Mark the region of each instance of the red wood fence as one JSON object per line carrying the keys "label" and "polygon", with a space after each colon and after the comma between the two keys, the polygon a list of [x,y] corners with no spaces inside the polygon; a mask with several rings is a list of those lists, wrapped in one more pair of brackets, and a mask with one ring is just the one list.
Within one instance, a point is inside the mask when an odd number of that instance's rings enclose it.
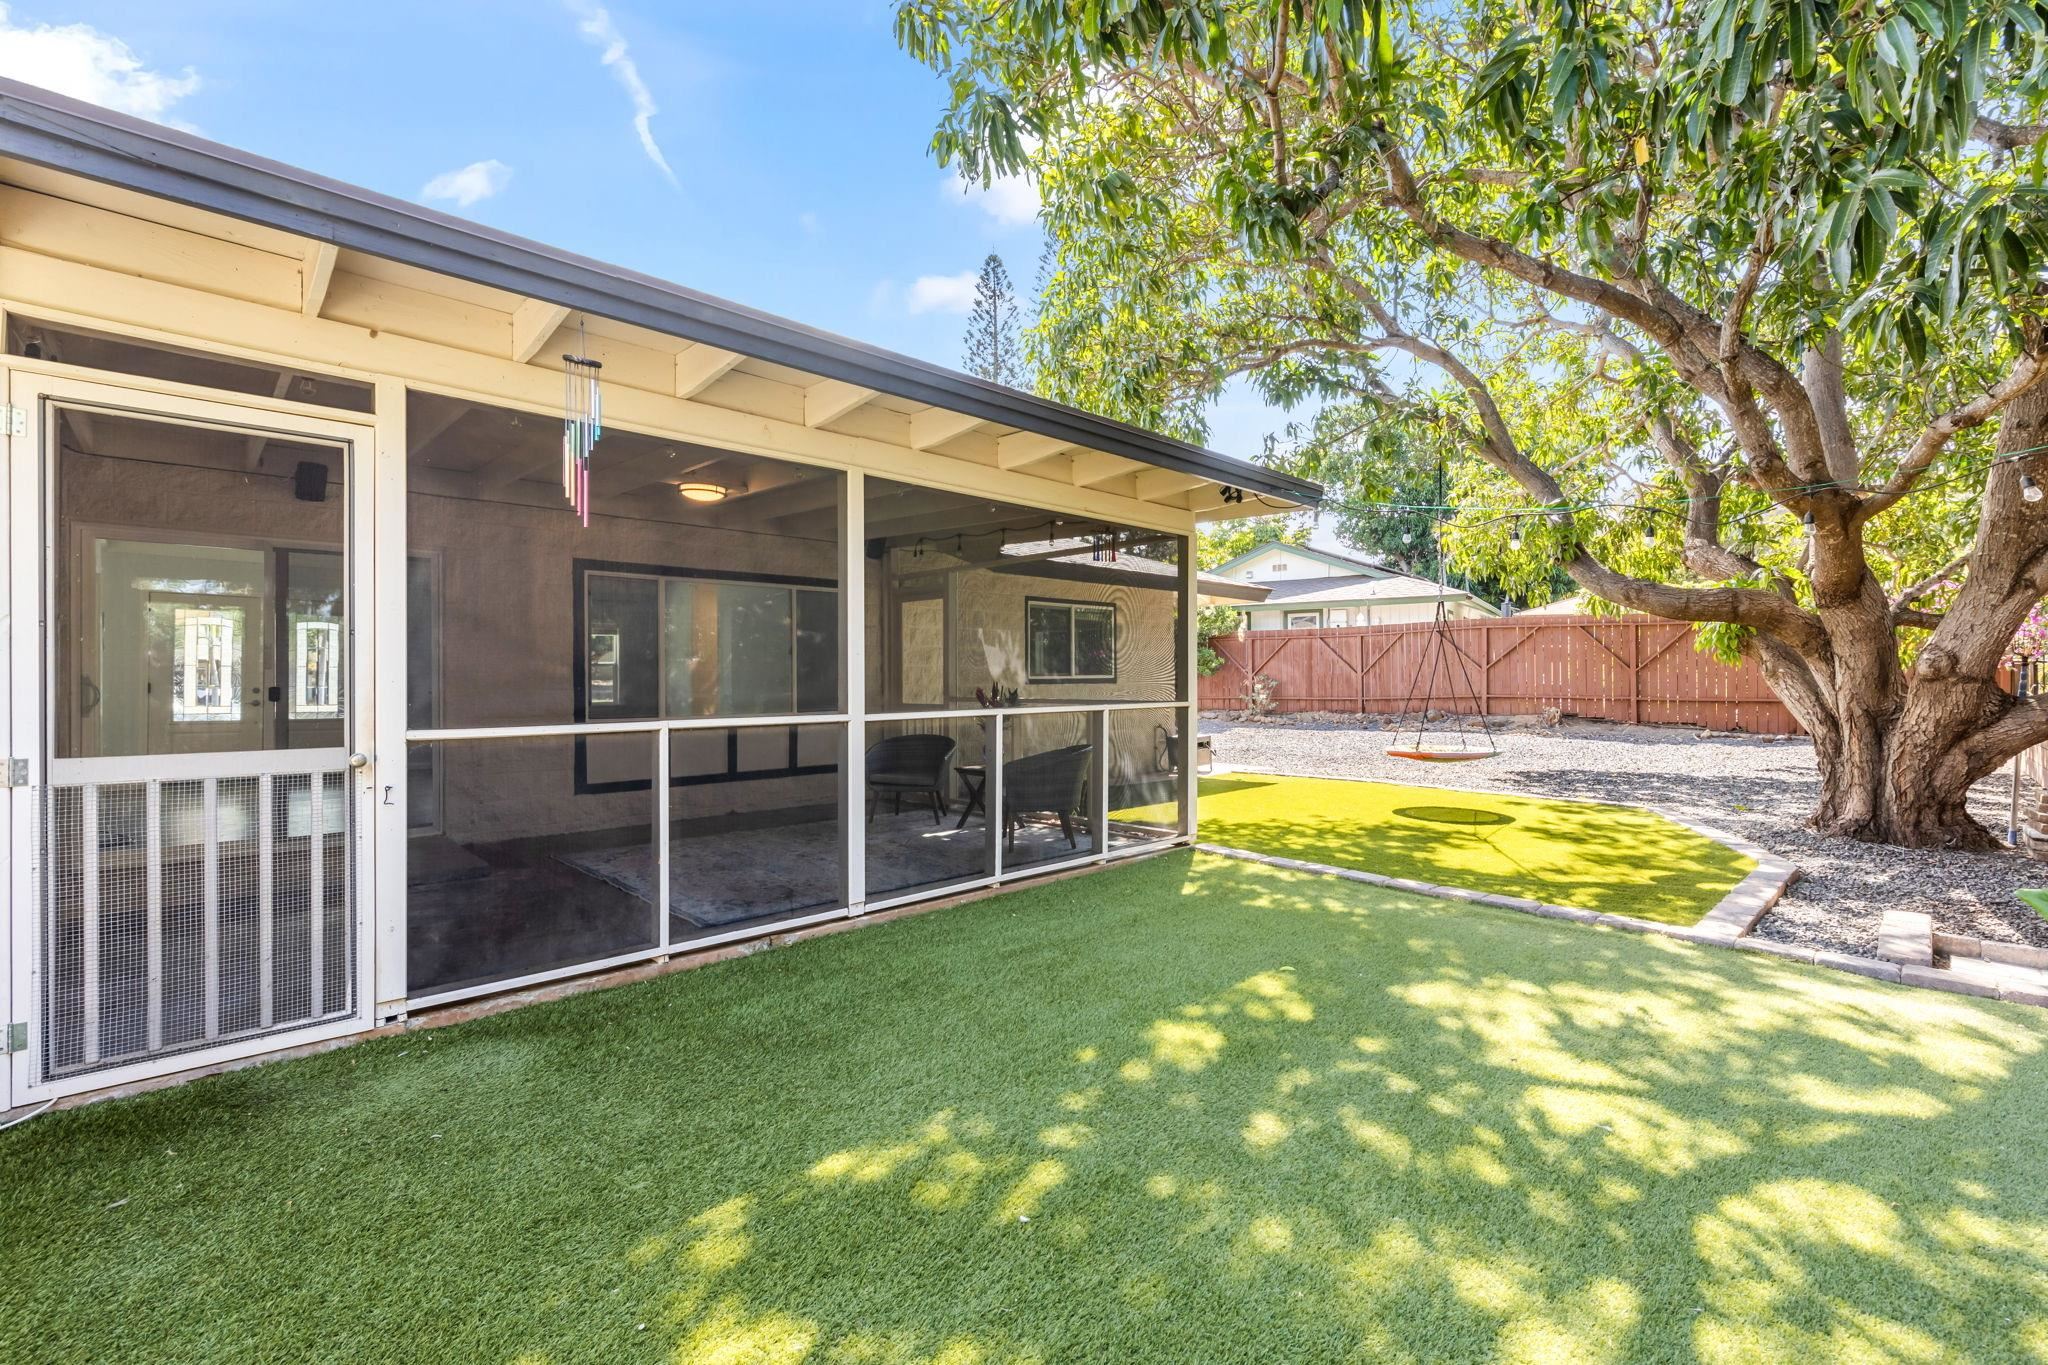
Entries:
{"label": "red wood fence", "polygon": [[[1516,617],[1449,624],[1453,646],[1436,689],[1436,707],[1469,712],[1473,697],[1490,716],[1537,714],[1552,706],[1570,715],[1633,723],[1669,723],[1757,733],[1799,733],[1799,728],[1751,661],[1732,668],[1694,650],[1692,627],[1655,618]],[[1398,713],[1411,696],[1433,625],[1247,632],[1210,641],[1227,662],[1200,682],[1199,701],[1207,709],[1239,710],[1254,675],[1274,679],[1276,711]]]}

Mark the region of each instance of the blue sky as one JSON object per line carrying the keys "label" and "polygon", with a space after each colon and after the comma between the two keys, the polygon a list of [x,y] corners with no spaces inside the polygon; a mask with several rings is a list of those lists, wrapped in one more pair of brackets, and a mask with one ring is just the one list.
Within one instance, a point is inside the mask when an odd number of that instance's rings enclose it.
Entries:
{"label": "blue sky", "polygon": [[[897,49],[885,0],[769,0],[765,3],[600,4],[598,0],[360,0],[348,5],[281,4],[267,0],[20,0],[0,6],[0,73],[165,121],[240,147],[937,362],[958,365],[970,277],[988,252],[1002,254],[1021,293],[1029,291],[1042,245],[1027,184],[967,194],[926,150],[944,93],[937,80]],[[1248,393],[1233,392],[1212,412],[1211,446],[1248,458],[1284,419]]]}

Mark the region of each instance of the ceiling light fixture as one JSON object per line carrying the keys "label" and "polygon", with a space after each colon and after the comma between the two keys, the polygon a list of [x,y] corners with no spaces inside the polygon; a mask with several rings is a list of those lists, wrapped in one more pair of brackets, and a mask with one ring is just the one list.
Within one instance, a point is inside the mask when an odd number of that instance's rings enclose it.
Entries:
{"label": "ceiling light fixture", "polygon": [[709,482],[682,482],[677,487],[677,492],[685,499],[699,503],[711,503],[723,500],[728,494],[728,489],[722,485]]}

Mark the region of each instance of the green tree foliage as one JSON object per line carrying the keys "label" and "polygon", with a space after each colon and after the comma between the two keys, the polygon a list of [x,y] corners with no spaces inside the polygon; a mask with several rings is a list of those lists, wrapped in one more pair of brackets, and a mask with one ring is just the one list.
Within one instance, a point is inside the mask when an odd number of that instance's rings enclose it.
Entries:
{"label": "green tree foliage", "polygon": [[991,252],[984,260],[977,278],[975,296],[964,339],[964,369],[970,374],[1018,389],[1025,386],[1025,368],[1019,340],[1019,307],[1005,266],[1000,256]]}
{"label": "green tree foliage", "polygon": [[1203,527],[1197,543],[1198,568],[1208,570],[1266,544],[1279,543],[1307,545],[1313,522],[1305,517],[1284,518],[1269,517],[1257,519],[1244,519],[1213,524]]}
{"label": "green tree foliage", "polygon": [[[1277,404],[1323,403],[1316,430],[1285,458],[1328,483],[1339,506],[1385,497],[1406,470],[1446,465],[1457,511],[1445,529],[1450,554],[1521,596],[1545,596],[1557,571],[1608,603],[1712,626],[1712,648],[1753,657],[1814,738],[1827,790],[1815,823],[1860,838],[1988,844],[1962,805],[1969,784],[2048,732],[2048,709],[2000,694],[1993,673],[2017,625],[2048,585],[2048,504],[2025,500],[2022,479],[2048,481],[2048,401],[2041,324],[2048,204],[2042,181],[2048,9],[2032,0],[1466,0],[1402,7],[1379,0],[901,0],[898,38],[946,79],[950,97],[932,148],[971,176],[1035,175],[1059,261],[1028,342],[1047,392],[1110,414],[1198,438],[1205,405],[1238,374]],[[1945,573],[1963,586],[1939,613],[1920,600]],[[1909,671],[1900,646],[1927,631]]]}
{"label": "green tree foliage", "polygon": [[1197,621],[1198,639],[1196,666],[1199,674],[1205,678],[1218,671],[1225,663],[1224,656],[1208,643],[1216,637],[1231,634],[1237,631],[1241,622],[1241,613],[1231,607],[1218,604],[1200,608]]}

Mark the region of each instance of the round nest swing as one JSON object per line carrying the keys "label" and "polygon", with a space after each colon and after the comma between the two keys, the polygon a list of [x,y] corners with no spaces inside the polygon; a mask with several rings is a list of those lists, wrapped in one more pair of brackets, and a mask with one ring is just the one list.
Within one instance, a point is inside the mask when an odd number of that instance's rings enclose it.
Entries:
{"label": "round nest swing", "polygon": [[[1396,744],[1385,751],[1388,757],[1427,763],[1464,763],[1497,757],[1499,749],[1473,685],[1473,674],[1483,669],[1456,642],[1448,628],[1442,526],[1437,525],[1438,594],[1434,618],[1395,729]],[[1406,721],[1411,711],[1416,716],[1410,745],[1399,742],[1409,730]],[[1457,709],[1460,701],[1470,706],[1468,712]],[[1438,718],[1436,731],[1431,730],[1432,715]],[[1439,469],[1439,499],[1443,474]]]}

